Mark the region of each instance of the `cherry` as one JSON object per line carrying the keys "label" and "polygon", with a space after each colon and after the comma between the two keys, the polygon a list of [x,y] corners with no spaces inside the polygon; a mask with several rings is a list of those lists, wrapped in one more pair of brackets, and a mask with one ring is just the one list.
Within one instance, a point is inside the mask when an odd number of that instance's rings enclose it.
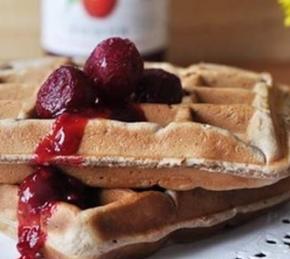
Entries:
{"label": "cherry", "polygon": [[103,18],[109,15],[114,9],[117,3],[117,0],[83,0],[83,4],[85,8],[85,9],[90,16],[98,18]]}
{"label": "cherry", "polygon": [[144,68],[143,61],[135,45],[129,39],[115,38],[110,38],[100,43],[92,53],[86,62],[84,69],[85,73],[96,83],[105,99],[110,100],[122,100],[134,92],[136,86],[142,75]]}
{"label": "cherry", "polygon": [[42,85],[38,92],[36,104],[36,112],[38,117],[43,118],[52,118],[57,116],[65,112],[73,112],[81,108],[81,107],[88,106],[94,103],[97,97],[96,89],[93,90],[93,83],[88,79],[86,77],[84,73],[78,69],[72,66],[62,66],[54,71]]}
{"label": "cherry", "polygon": [[135,94],[135,101],[139,102],[148,103],[160,103],[171,104],[180,103],[183,95],[181,83],[179,78],[173,74],[172,74],[161,69],[145,69],[143,76],[138,85]]}
{"label": "cherry", "polygon": [[142,122],[147,121],[147,120],[144,113],[140,107],[135,104],[118,104],[118,106],[114,106],[110,107],[111,113],[111,119],[126,122]]}

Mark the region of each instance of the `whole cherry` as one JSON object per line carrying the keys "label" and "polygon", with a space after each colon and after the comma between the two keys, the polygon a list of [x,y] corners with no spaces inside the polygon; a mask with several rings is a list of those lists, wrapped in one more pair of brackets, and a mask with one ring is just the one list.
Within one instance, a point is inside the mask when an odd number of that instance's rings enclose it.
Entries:
{"label": "whole cherry", "polygon": [[111,101],[121,101],[133,93],[138,82],[142,76],[144,68],[143,60],[135,45],[129,39],[115,38],[110,38],[100,43],[91,54],[84,67],[85,73],[97,84],[104,99]]}
{"label": "whole cherry", "polygon": [[139,102],[150,103],[160,103],[171,104],[180,103],[182,99],[183,93],[181,83],[179,78],[173,74],[165,71],[161,69],[145,69],[143,76],[138,85],[135,94],[135,101]]}

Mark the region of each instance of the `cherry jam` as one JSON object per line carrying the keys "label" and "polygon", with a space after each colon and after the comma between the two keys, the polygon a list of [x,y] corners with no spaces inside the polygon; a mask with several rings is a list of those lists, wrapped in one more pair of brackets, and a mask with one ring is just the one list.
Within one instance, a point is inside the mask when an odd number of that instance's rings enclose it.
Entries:
{"label": "cherry jam", "polygon": [[35,173],[27,177],[19,187],[18,219],[19,223],[18,230],[18,243],[17,248],[21,255],[20,259],[30,259],[41,258],[40,252],[43,247],[46,240],[46,225],[53,212],[56,208],[57,202],[63,201],[77,206],[82,209],[94,206],[93,202],[96,202],[94,190],[84,185],[79,181],[71,177],[65,175],[53,168],[40,167],[35,172]]}
{"label": "cherry jam", "polygon": [[76,155],[82,140],[85,128],[88,122],[89,118],[98,118],[118,120],[127,122],[146,121],[145,115],[139,106],[131,104],[124,105],[120,105],[117,107],[112,106],[108,108],[89,109],[76,113],[65,113],[57,117],[53,125],[52,132],[41,141],[37,147],[35,153],[36,156],[35,163],[43,165],[47,165],[53,159],[57,156],[75,156],[74,163],[81,163],[82,159]]}
{"label": "cherry jam", "polygon": [[83,136],[86,125],[87,125],[88,119],[84,117],[80,116],[76,114],[72,114],[64,113],[56,119],[53,125],[52,131],[49,135],[44,138],[38,146],[35,152],[36,156],[36,164],[47,164],[56,156],[74,155],[77,152]]}

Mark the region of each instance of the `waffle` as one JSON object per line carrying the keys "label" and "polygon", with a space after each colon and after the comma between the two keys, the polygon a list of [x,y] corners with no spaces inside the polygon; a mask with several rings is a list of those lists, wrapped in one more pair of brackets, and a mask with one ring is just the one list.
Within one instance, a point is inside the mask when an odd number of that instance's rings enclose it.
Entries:
{"label": "waffle", "polygon": [[[181,103],[177,105],[139,104],[148,121],[140,123],[126,123],[112,120],[92,119],[87,124],[82,141],[76,156],[82,158],[82,164],[74,165],[75,156],[56,157],[50,162],[58,167],[66,174],[73,176],[89,186],[98,187],[97,206],[84,210],[67,203],[58,203],[46,226],[47,238],[42,252],[46,258],[90,259],[95,258],[132,258],[136,256],[143,256],[153,252],[170,241],[199,236],[235,219],[246,218],[290,199],[288,169],[288,123],[289,109],[287,105],[289,96],[287,87],[274,85],[270,76],[217,65],[202,64],[184,68],[175,67],[168,64],[151,64],[147,67],[163,68],[180,76],[185,94]],[[54,120],[42,120],[33,118],[36,94],[40,85],[54,69],[71,61],[61,58],[46,58],[38,60],[9,62],[0,66],[0,170],[0,231],[16,238],[17,226],[18,184],[33,171],[34,152],[37,145],[51,130]],[[166,189],[151,188],[158,185]]]}
{"label": "waffle", "polygon": [[[194,190],[185,192],[148,190],[144,191],[137,191],[122,189],[109,190],[101,189],[98,194],[98,207],[82,211],[75,206],[63,203],[58,204],[47,226],[47,240],[43,252],[46,258],[68,258],[72,259],[111,258],[133,258],[133,256],[143,256],[158,249],[170,240],[180,241],[190,238],[200,238],[201,233],[208,232],[220,224],[228,222],[238,216],[246,217],[290,199],[289,183],[290,185],[290,177],[271,186],[255,189],[227,191],[209,191],[198,188]],[[17,187],[12,185],[1,185],[0,190],[0,231],[16,238],[17,220],[16,212],[18,203]]]}
{"label": "waffle", "polygon": [[[149,104],[139,104],[149,122],[137,123],[125,123],[117,121],[98,119],[91,119],[86,127],[82,142],[76,155],[82,157],[82,165],[77,167],[69,165],[75,160],[74,156],[56,156],[50,163],[59,165],[67,173],[76,177],[91,186],[109,188],[146,188],[156,185],[175,190],[188,190],[199,187],[211,190],[225,190],[247,188],[255,188],[272,184],[289,175],[289,146],[288,141],[289,92],[286,86],[274,86],[270,74],[260,74],[218,65],[204,64],[194,65],[187,68],[179,68],[168,64],[152,63],[146,67],[156,67],[165,69],[178,75],[181,79],[185,94],[181,104],[175,105]],[[32,118],[36,93],[41,83],[51,71],[60,65],[68,63],[66,59],[49,58],[24,62],[13,62],[1,65],[0,76],[0,140],[0,167],[5,177],[0,176],[0,184],[15,184],[21,182],[30,172],[29,166],[35,157],[34,152],[40,140],[50,132],[54,120],[41,120]]]}

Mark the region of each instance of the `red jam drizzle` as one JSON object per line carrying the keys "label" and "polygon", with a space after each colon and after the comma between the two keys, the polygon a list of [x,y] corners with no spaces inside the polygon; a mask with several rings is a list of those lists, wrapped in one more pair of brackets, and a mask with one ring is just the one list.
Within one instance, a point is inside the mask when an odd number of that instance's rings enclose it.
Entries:
{"label": "red jam drizzle", "polygon": [[49,135],[45,137],[37,147],[35,152],[36,156],[35,162],[38,164],[45,165],[52,161],[56,156],[75,156],[74,164],[79,164],[83,160],[75,155],[78,150],[82,140],[85,128],[89,118],[99,118],[112,119],[129,122],[146,121],[145,115],[139,106],[131,104],[122,106],[98,109],[89,109],[73,114],[65,113],[57,117],[53,125],[52,131]]}
{"label": "red jam drizzle", "polygon": [[88,121],[88,119],[84,117],[80,116],[76,114],[69,114],[65,113],[58,117],[54,122],[52,131],[49,135],[44,138],[38,146],[35,152],[36,156],[36,164],[46,164],[50,162],[54,157],[59,156],[66,156],[73,155],[77,152],[83,136],[84,131]]}
{"label": "red jam drizzle", "polygon": [[17,248],[21,255],[20,259],[30,259],[43,258],[40,252],[43,247],[47,237],[46,230],[47,223],[56,207],[57,202],[62,201],[75,205],[81,208],[87,208],[94,205],[87,202],[89,200],[95,202],[94,195],[90,188],[85,186],[79,181],[71,177],[65,175],[60,172],[55,172],[57,169],[41,167],[37,169],[35,173],[26,178],[19,188],[18,218],[19,222],[18,231],[18,243]]}
{"label": "red jam drizzle", "polygon": [[[43,258],[40,252],[45,243],[47,235],[46,226],[58,202],[62,201],[73,204],[81,208],[87,208],[96,204],[88,203],[97,201],[94,198],[95,193],[78,181],[61,173],[50,167],[40,167],[34,174],[26,178],[19,188],[18,219],[19,223],[18,230],[18,243],[17,248],[21,255],[20,259],[32,259]],[[80,146],[87,123],[90,118],[100,118],[117,120],[129,122],[146,121],[145,115],[139,105],[129,104],[124,105],[112,106],[104,108],[88,109],[73,114],[65,113],[56,118],[52,128],[52,132],[45,137],[38,145],[35,152],[36,158],[34,162],[40,165],[49,165],[56,156],[73,156],[77,158],[76,154]]]}

